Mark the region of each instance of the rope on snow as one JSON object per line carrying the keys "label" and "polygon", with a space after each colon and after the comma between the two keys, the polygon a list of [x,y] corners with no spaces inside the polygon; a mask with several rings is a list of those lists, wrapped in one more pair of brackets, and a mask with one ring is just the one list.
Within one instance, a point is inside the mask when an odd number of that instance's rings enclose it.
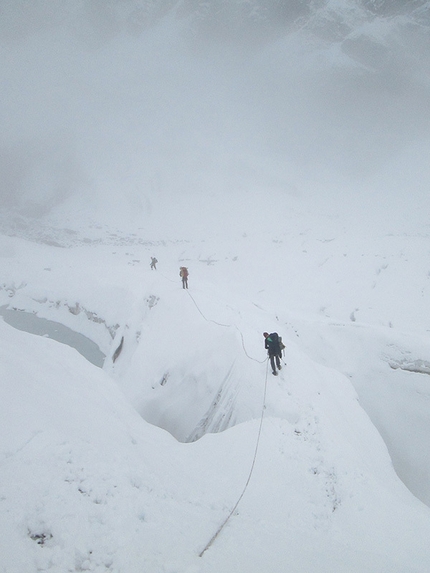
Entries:
{"label": "rope on snow", "polygon": [[257,456],[261,434],[265,408],[266,408],[267,379],[268,377],[268,362],[267,362],[265,379],[264,392],[263,403],[257,440],[253,459],[249,474],[246,482],[242,492],[233,508],[212,537],[201,552],[199,553],[199,557],[203,556],[207,549],[209,549],[231,517],[235,512],[239,504],[243,497],[251,479],[253,472]]}
{"label": "rope on snow", "polygon": [[200,314],[207,322],[211,322],[219,326],[229,328],[233,326],[237,329],[241,337],[242,345],[245,355],[250,359],[262,364],[262,363],[266,362],[266,369],[264,389],[263,402],[257,439],[253,459],[247,480],[241,493],[233,508],[218,528],[217,530],[203,549],[199,554],[199,557],[202,557],[206,551],[210,548],[229,520],[236,511],[247,489],[251,479],[256,461],[262,430],[264,414],[266,407],[267,382],[268,378],[268,358],[262,361],[255,359],[248,354],[246,350],[243,335],[237,325],[227,324],[220,323],[206,317],[201,310],[193,297],[187,289],[187,292]]}
{"label": "rope on snow", "polygon": [[242,346],[245,354],[248,358],[261,364],[263,364],[267,359],[261,361],[254,358],[249,355],[246,350],[245,345],[244,338],[242,333],[240,329],[234,324],[226,324],[220,323],[211,319],[208,319],[203,313],[196,302],[192,295],[191,295],[187,289],[188,296],[189,295],[201,316],[208,322],[211,322],[219,326],[228,328],[235,327],[241,336]]}
{"label": "rope on snow", "polygon": [[187,289],[187,293],[192,300],[197,309],[201,315],[207,322],[211,322],[219,326],[226,327],[230,328],[232,325],[228,324],[219,323],[211,319],[208,319],[203,313],[200,309],[192,295],[190,294],[188,290]]}
{"label": "rope on snow", "polygon": [[[198,311],[204,319],[205,321],[214,323],[219,326],[228,328],[235,327],[239,333],[241,337],[242,345],[245,355],[250,359],[261,364],[263,364],[267,359],[261,361],[252,357],[248,353],[246,349],[243,335],[240,329],[234,324],[228,324],[220,323],[212,319],[208,319],[203,313],[194,298],[186,288],[186,291],[196,307]],[[176,282],[166,276],[160,272],[159,274],[171,282]]]}

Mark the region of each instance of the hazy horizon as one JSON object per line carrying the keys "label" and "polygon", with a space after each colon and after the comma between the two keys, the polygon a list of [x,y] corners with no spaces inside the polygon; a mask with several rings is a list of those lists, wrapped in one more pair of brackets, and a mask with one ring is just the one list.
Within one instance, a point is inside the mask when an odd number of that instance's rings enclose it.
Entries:
{"label": "hazy horizon", "polygon": [[1,156],[2,173],[1,208],[33,217],[43,216],[66,201],[96,208],[121,199],[133,210],[150,213],[154,202],[168,198],[220,196],[246,192],[306,196],[320,203],[326,197],[378,196],[401,203],[413,199],[418,205],[427,200],[430,84],[428,73],[428,22],[418,20],[426,2],[412,2],[409,14],[386,13],[386,5],[369,2],[346,2],[290,3],[288,12],[280,2],[219,2],[208,5],[199,2],[83,1],[70,5],[40,0],[31,4],[2,2],[3,17],[1,51],[3,78]]}

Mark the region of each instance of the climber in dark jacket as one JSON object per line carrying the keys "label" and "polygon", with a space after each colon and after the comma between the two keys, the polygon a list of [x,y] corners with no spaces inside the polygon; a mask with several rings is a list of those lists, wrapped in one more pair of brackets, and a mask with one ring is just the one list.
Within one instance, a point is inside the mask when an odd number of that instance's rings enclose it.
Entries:
{"label": "climber in dark jacket", "polygon": [[276,332],[270,334],[264,331],[263,335],[265,338],[265,347],[268,351],[268,355],[270,360],[273,375],[277,375],[276,366],[278,370],[282,369],[280,360],[282,355],[282,350],[283,344],[281,339]]}

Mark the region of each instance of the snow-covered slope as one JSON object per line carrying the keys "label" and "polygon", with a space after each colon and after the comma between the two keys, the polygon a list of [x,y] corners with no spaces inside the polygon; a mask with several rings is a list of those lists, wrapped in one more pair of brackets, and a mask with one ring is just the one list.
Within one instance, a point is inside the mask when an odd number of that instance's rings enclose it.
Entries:
{"label": "snow-covered slope", "polygon": [[[316,364],[294,346],[289,349],[288,366],[278,379],[269,378],[262,430],[252,477],[237,512],[202,557],[198,557],[238,499],[246,483],[257,444],[267,368],[258,363],[247,381],[231,374],[250,404],[249,421],[189,444],[181,444],[167,433],[145,423],[107,374],[88,363],[71,348],[0,325],[2,341],[1,432],[1,561],[4,571],[15,572],[83,570],[120,572],[189,570],[196,571],[278,571],[287,567],[297,571],[416,571],[424,572],[428,566],[429,510],[410,494],[394,473],[386,447],[359,404],[348,378]],[[165,383],[164,408],[185,425],[205,403],[187,388],[187,376],[182,380],[182,404],[170,386],[175,384],[174,376]],[[184,363],[200,395],[218,390],[210,385],[217,370],[207,370],[207,381],[201,378],[201,365],[191,353]],[[153,416],[160,415],[161,406],[152,400]],[[153,374],[142,370],[142,387]],[[209,357],[214,345],[206,338],[206,352]],[[227,412],[227,404],[220,399],[217,410]],[[230,358],[219,356],[219,371]],[[189,320],[198,331],[198,318]]]}
{"label": "snow-covered slope", "polygon": [[[102,370],[87,362],[75,349],[13,329],[0,319],[0,570],[5,573],[85,571],[125,573],[305,572],[310,573],[427,573],[430,567],[429,336],[428,317],[429,162],[428,2],[341,1],[123,1],[67,3],[56,1],[2,3],[0,57],[2,73],[0,155],[0,305],[65,325],[93,340],[107,357]],[[283,368],[276,379],[268,370],[262,332],[278,330],[286,345]],[[178,272],[182,264],[190,268],[189,290],[182,289]],[[150,256],[159,259],[157,271],[150,271]],[[219,536],[209,542],[231,513]]]}
{"label": "snow-covered slope", "polygon": [[[328,255],[335,261],[337,241],[348,247],[332,222],[335,238],[325,243],[297,230],[282,238],[248,236],[232,242],[226,237],[203,241],[147,245],[134,236],[119,236],[117,245],[91,243],[60,248],[3,236],[1,249],[7,282],[1,292],[1,302],[64,323],[94,339],[108,355],[103,372],[89,364],[73,349],[2,326],[2,505],[2,565],[10,572],[79,570],[131,572],[144,568],[154,571],[193,570],[277,571],[287,566],[297,571],[426,571],[429,565],[427,545],[429,509],[409,492],[394,471],[386,446],[393,453],[399,475],[424,501],[428,495],[428,430],[426,370],[427,361],[425,324],[412,337],[410,318],[396,304],[402,284],[393,282],[382,288],[393,295],[392,303],[360,318],[360,306],[347,306],[344,300],[359,274],[346,274],[337,262],[326,277],[321,273]],[[261,332],[278,329],[287,345],[286,364],[277,379],[268,373]],[[371,297],[379,277],[375,256],[348,253],[350,267],[370,279],[361,286],[361,298]],[[198,557],[241,496],[255,457],[255,467],[238,509],[209,549]],[[182,290],[177,268],[184,263],[190,268],[189,291]],[[421,255],[411,253],[406,265],[419,274]],[[314,287],[304,279],[309,265],[316,280]],[[149,269],[150,254],[160,260],[156,272]],[[340,276],[345,280],[341,291],[332,290]],[[303,213],[303,225],[313,217]],[[121,352],[112,360],[123,338]],[[261,414],[265,413],[259,442]]]}

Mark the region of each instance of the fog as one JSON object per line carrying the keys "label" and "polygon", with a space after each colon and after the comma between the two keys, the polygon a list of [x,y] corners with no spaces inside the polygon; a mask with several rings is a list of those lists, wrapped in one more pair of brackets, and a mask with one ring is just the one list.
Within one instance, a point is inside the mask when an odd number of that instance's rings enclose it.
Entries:
{"label": "fog", "polygon": [[51,0],[1,1],[1,68],[2,74],[0,155],[2,212],[42,218],[54,213],[87,211],[115,218],[120,204],[143,221],[158,208],[211,204],[215,210],[218,197],[238,198],[238,209],[244,194],[290,198],[299,197],[324,205],[330,197],[356,206],[377,200],[419,217],[428,195],[430,137],[429,2],[404,3],[360,1],[217,1],[82,0],[71,3]]}

